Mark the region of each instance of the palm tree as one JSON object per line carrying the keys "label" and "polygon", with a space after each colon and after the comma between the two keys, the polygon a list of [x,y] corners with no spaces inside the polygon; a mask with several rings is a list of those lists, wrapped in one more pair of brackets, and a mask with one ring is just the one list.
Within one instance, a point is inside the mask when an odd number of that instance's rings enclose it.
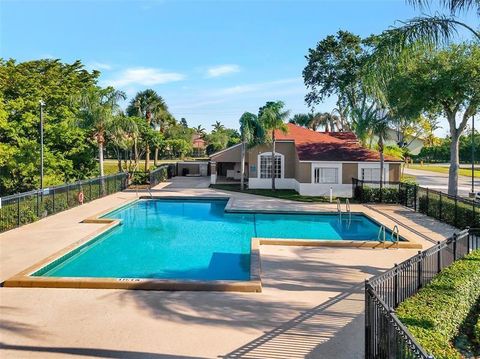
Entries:
{"label": "palm tree", "polygon": [[118,171],[121,172],[123,171],[122,164],[122,151],[124,154],[125,169],[127,169],[127,151],[133,147],[135,139],[138,135],[138,127],[133,117],[129,117],[122,115],[115,117],[113,121],[111,121],[107,127],[107,131],[109,138],[111,142],[114,146],[115,151],[117,155],[118,167]]}
{"label": "palm tree", "polygon": [[241,117],[239,121],[240,123],[240,128],[242,144],[241,159],[241,189],[243,192],[244,188],[245,165],[246,149],[247,147],[261,142],[263,141],[264,135],[263,129],[256,115],[248,112],[245,112]]}
{"label": "palm tree", "polygon": [[277,129],[283,132],[287,132],[287,128],[285,122],[289,115],[289,111],[283,111],[284,105],[283,101],[277,101],[275,102],[267,102],[266,105],[260,108],[258,118],[259,122],[266,132],[270,131],[271,135],[272,147],[271,170],[272,182],[272,190],[275,190],[276,165],[275,158],[275,152],[276,142],[275,133]]}
{"label": "palm tree", "polygon": [[221,131],[225,129],[225,126],[218,121],[217,121],[211,126],[213,127],[213,131],[216,132]]}
{"label": "palm tree", "polygon": [[[480,40],[480,32],[467,24],[456,19],[456,15],[460,13],[466,13],[471,10],[475,11],[478,18],[480,15],[480,0],[441,0],[441,5],[448,10],[448,15],[437,15],[431,16],[427,15],[414,18],[405,22],[401,22],[401,26],[389,29],[382,33],[376,46],[376,50],[371,62],[377,66],[368,66],[382,68],[384,64],[388,65],[394,59],[398,58],[404,50],[411,47],[416,48],[420,46],[435,47],[449,42],[458,32],[459,28],[463,28],[470,32],[477,41]],[[408,0],[406,1],[415,7],[424,8],[428,8],[431,2],[430,0]],[[378,71],[376,68],[371,71]]]}
{"label": "palm tree", "polygon": [[[150,126],[154,124],[160,125],[160,131],[163,132],[164,122],[166,121],[166,117],[170,116],[167,106],[163,98],[151,89],[138,92],[136,95],[131,101],[126,111],[129,116],[135,116],[144,117],[148,125]],[[148,143],[146,143],[145,160],[145,172],[149,171],[150,165],[150,147]]]}
{"label": "palm tree", "polygon": [[99,87],[91,87],[81,93],[78,99],[80,104],[79,119],[78,124],[79,126],[93,131],[93,136],[97,143],[99,159],[99,168],[100,176],[104,176],[104,165],[103,152],[107,128],[113,120],[115,113],[119,111],[118,101],[126,98],[125,93],[116,90],[111,87],[103,89]]}
{"label": "palm tree", "polygon": [[201,137],[203,138],[204,137],[206,133],[206,129],[205,128],[204,129],[202,125],[198,125],[198,126],[194,128],[196,134]]}

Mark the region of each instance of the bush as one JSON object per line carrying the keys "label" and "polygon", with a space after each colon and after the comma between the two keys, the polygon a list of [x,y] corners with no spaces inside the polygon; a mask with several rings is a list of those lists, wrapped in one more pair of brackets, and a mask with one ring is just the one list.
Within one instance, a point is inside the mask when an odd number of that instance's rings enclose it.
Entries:
{"label": "bush", "polygon": [[474,333],[473,343],[476,347],[478,350],[476,351],[480,351],[480,315],[477,319],[476,326],[475,324],[474,331],[473,335]]}
{"label": "bush", "polygon": [[428,195],[430,196],[423,195],[419,197],[419,212],[438,219],[461,229],[468,227],[476,227],[480,226],[480,208],[476,205],[472,205],[457,200],[457,212],[455,215],[455,201],[445,195],[442,195],[441,200],[438,193],[433,192]]}
{"label": "bush", "polygon": [[359,201],[363,203],[380,202],[380,195],[382,192],[382,203],[399,203],[399,194],[398,187],[384,188],[380,192],[380,188],[375,188],[364,186],[363,188],[359,187],[356,188],[355,198],[359,200]]}
{"label": "bush", "polygon": [[451,342],[456,336],[461,325],[476,302],[480,294],[480,250],[478,250],[455,262],[440,273],[427,285],[414,296],[403,302],[397,309],[397,315],[427,352],[433,355],[438,359],[445,358],[462,358],[461,354],[454,348]]}

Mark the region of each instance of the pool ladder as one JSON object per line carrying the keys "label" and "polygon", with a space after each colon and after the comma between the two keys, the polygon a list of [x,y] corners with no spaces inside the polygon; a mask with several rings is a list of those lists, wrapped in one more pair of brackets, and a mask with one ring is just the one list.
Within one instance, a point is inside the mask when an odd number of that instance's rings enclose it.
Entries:
{"label": "pool ladder", "polygon": [[[378,233],[377,240],[382,243],[383,243],[383,248],[385,248],[386,238],[386,229],[384,225],[381,225]],[[391,233],[391,241],[396,244],[397,250],[399,247],[399,229],[397,225],[395,225]]]}
{"label": "pool ladder", "polygon": [[[348,221],[347,223],[348,227],[350,226],[351,222],[351,211],[349,199],[346,199],[345,205],[346,207],[346,213],[348,213]],[[339,198],[337,198],[337,211],[339,215],[339,219],[341,223],[342,220],[342,217],[341,202]]]}

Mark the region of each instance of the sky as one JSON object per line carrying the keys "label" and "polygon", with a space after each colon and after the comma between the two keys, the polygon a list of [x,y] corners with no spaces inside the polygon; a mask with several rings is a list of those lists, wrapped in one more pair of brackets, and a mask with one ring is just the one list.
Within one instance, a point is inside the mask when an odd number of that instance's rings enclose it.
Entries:
{"label": "sky", "polygon": [[[201,125],[209,131],[216,120],[229,127],[238,128],[238,120],[244,111],[255,112],[268,100],[283,100],[292,115],[309,111],[303,99],[307,91],[303,83],[302,71],[306,64],[305,55],[317,42],[341,29],[363,36],[380,33],[384,29],[421,14],[421,10],[412,8],[405,0],[337,1],[183,1],[153,0],[124,1],[120,0],[46,1],[0,0],[0,57],[25,61],[43,58],[54,58],[70,63],[78,59],[89,69],[101,70],[100,86],[110,85],[124,91],[130,99],[139,91],[148,88],[156,90],[165,100],[170,110],[177,119],[186,118],[190,126]],[[335,106],[335,99],[331,98],[316,107],[317,111],[331,111]],[[439,133],[445,134],[445,126]]]}

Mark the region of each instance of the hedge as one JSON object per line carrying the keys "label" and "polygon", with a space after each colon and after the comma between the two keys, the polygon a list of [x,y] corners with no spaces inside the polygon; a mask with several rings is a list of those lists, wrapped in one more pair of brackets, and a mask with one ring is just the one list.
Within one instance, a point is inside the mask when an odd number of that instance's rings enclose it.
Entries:
{"label": "hedge", "polygon": [[476,302],[480,295],[480,250],[471,253],[462,259],[455,262],[440,273],[427,285],[415,295],[403,302],[397,309],[397,315],[425,350],[437,359],[445,358],[463,358],[453,345],[452,341],[457,335],[462,322],[466,319],[469,312]]}
{"label": "hedge", "polygon": [[474,334],[473,332],[474,337],[473,339],[473,343],[478,349],[479,352],[480,350],[480,315],[479,317],[478,315],[476,324],[474,328]]}
{"label": "hedge", "polygon": [[430,193],[429,196],[423,195],[419,197],[418,210],[420,212],[462,229],[468,227],[474,228],[480,226],[480,208],[476,205],[472,205],[457,200],[457,209],[455,209],[455,200],[442,195],[441,201],[439,193]]}

